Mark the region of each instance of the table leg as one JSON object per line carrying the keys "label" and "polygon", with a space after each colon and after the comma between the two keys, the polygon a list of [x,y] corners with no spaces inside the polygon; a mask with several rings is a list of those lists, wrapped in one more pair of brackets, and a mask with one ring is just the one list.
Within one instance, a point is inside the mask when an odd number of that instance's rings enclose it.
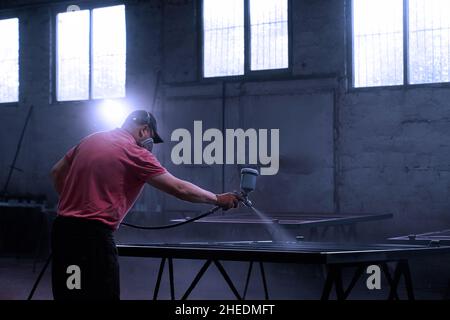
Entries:
{"label": "table leg", "polygon": [[323,290],[321,300],[329,300],[334,285],[337,300],[346,300],[350,294],[357,282],[361,277],[364,272],[366,266],[364,265],[357,266],[357,268],[348,287],[344,290],[343,280],[342,275],[342,270],[345,266],[335,265],[326,265],[327,274]]}
{"label": "table leg", "polygon": [[412,282],[408,261],[402,260],[397,262],[395,269],[390,292],[388,299],[392,300],[396,298],[398,299],[398,287],[401,277],[403,276],[405,284],[407,295],[409,300],[415,300]]}
{"label": "table leg", "polygon": [[158,295],[161,281],[162,275],[164,270],[165,262],[166,258],[162,258],[161,261],[158,273],[157,281],[155,287],[154,291],[153,300],[157,300]]}
{"label": "table leg", "polygon": [[207,260],[206,263],[205,263],[197,274],[193,281],[185,293],[182,297],[181,300],[186,300],[195,287],[198,283],[201,278],[207,270],[211,264],[212,262],[212,260]]}
{"label": "table leg", "polygon": [[216,266],[219,270],[223,277],[234,294],[235,296],[238,300],[242,300],[242,298],[234,285],[232,281],[226,272],[226,271],[222,265],[218,260],[214,260],[214,262]]}
{"label": "table leg", "polygon": [[252,260],[249,264],[248,273],[247,271],[246,281],[242,298],[245,300],[249,284],[251,274],[253,265],[253,261]]}
{"label": "table leg", "polygon": [[344,299],[347,299],[354,287],[363,274],[366,268],[366,266],[365,265],[362,265],[358,266],[349,285],[345,291],[344,294]]}
{"label": "table leg", "polygon": [[345,297],[342,280],[342,276],[341,267],[336,265],[327,265],[327,275],[322,294],[321,300],[329,300],[331,292],[333,285],[335,286],[336,294],[338,300],[342,300],[346,298]]}
{"label": "table leg", "polygon": [[343,300],[345,299],[343,285],[342,273],[342,269],[339,265],[335,267],[336,271],[335,282],[335,287],[337,300]]}
{"label": "table leg", "polygon": [[[259,262],[260,269],[262,282],[263,284],[265,299],[268,300],[269,300],[269,296],[268,289],[263,262]],[[249,268],[247,273],[246,282],[242,299],[245,300],[248,289],[250,279],[253,266],[253,262],[252,260],[249,264]]]}
{"label": "table leg", "polygon": [[43,245],[43,241],[44,233],[45,235],[44,229],[47,225],[47,218],[46,214],[42,211],[39,211],[41,219],[40,224],[39,235],[37,240],[37,244],[35,250],[35,255],[33,263],[33,273],[35,272],[36,268],[37,260],[38,262],[42,249]]}
{"label": "table leg", "polygon": [[387,263],[381,263],[381,267],[390,288],[391,288],[389,298],[387,299],[394,300],[399,300],[398,294],[396,288],[394,289],[396,290],[392,290],[393,287],[396,286],[390,272],[389,267]]}
{"label": "table leg", "polygon": [[401,261],[401,263],[403,267],[403,272],[406,289],[407,292],[408,300],[415,300],[414,292],[412,283],[412,279],[411,275],[408,261],[404,260],[405,261]]}
{"label": "table leg", "polygon": [[168,258],[169,272],[170,289],[171,297],[172,300],[175,300],[175,296],[174,281],[173,265],[173,261],[172,258]]}
{"label": "table leg", "polygon": [[263,284],[265,297],[266,300],[269,300],[269,296],[267,284],[266,279],[264,267],[262,262],[259,262],[260,266],[260,270]]}
{"label": "table leg", "polygon": [[334,281],[334,274],[330,268],[326,266],[326,277],[324,285],[322,292],[321,300],[329,300]]}

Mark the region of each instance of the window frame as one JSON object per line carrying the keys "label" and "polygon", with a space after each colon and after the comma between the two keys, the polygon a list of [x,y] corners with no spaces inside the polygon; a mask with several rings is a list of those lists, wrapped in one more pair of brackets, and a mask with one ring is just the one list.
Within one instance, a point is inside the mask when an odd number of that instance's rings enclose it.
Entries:
{"label": "window frame", "polygon": [[203,4],[204,0],[197,0],[197,24],[198,44],[197,48],[198,52],[198,80],[207,82],[216,81],[220,81],[250,79],[261,79],[270,77],[274,79],[277,78],[284,78],[289,77],[292,73],[293,60],[292,45],[292,0],[286,0],[288,13],[287,14],[288,19],[287,23],[288,33],[288,67],[284,68],[260,70],[251,70],[250,64],[251,60],[251,43],[250,8],[250,0],[242,0],[244,3],[244,73],[240,75],[222,76],[204,77],[204,39],[203,16]]}
{"label": "window frame", "polygon": [[21,89],[22,71],[21,64],[22,66],[22,60],[21,31],[21,27],[22,29],[21,22],[22,18],[19,12],[15,10],[7,10],[4,12],[0,12],[0,20],[13,19],[15,18],[18,19],[18,40],[19,44],[18,49],[18,79],[19,83],[18,88],[18,97],[17,101],[7,102],[0,102],[0,107],[18,107],[22,99]]}
{"label": "window frame", "polygon": [[354,40],[353,42],[354,31],[353,6],[354,0],[346,0],[345,10],[346,12],[346,24],[347,44],[346,48],[347,52],[347,66],[346,70],[347,74],[347,85],[348,91],[365,91],[382,88],[385,89],[403,89],[428,87],[437,88],[450,88],[450,81],[446,82],[437,82],[427,83],[411,84],[409,76],[410,75],[409,64],[409,0],[403,0],[403,47],[403,83],[398,85],[385,85],[377,86],[355,87],[354,78]]}
{"label": "window frame", "polygon": [[57,98],[57,62],[58,58],[57,43],[57,14],[66,12],[68,4],[62,4],[55,6],[52,13],[51,32],[51,49],[52,53],[51,64],[52,69],[51,74],[52,79],[51,84],[51,104],[76,104],[90,102],[97,102],[109,99],[116,100],[122,100],[127,98],[126,93],[126,79],[125,82],[125,96],[121,97],[107,98],[93,98],[92,93],[93,82],[92,81],[92,68],[93,52],[92,47],[93,43],[92,22],[92,10],[113,6],[124,5],[125,7],[125,20],[126,18],[126,4],[124,1],[110,0],[105,0],[97,3],[87,3],[77,4],[80,8],[80,10],[89,10],[89,19],[90,23],[89,28],[89,96],[87,99],[79,100],[63,100],[59,101]]}

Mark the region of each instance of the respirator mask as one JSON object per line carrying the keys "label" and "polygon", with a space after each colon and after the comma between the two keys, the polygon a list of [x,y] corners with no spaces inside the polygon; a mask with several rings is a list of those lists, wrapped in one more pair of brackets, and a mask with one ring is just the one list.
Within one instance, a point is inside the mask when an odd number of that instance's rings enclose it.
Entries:
{"label": "respirator mask", "polygon": [[144,148],[150,152],[152,152],[152,151],[154,144],[154,139],[152,138],[148,138],[140,142],[140,145]]}
{"label": "respirator mask", "polygon": [[154,144],[161,143],[164,141],[161,138],[158,133],[156,120],[153,115],[149,112],[145,110],[137,110],[132,113],[129,117],[130,117],[132,121],[139,125],[147,125],[149,130],[152,132],[152,137],[142,140],[137,144],[144,148],[150,152],[152,152]]}

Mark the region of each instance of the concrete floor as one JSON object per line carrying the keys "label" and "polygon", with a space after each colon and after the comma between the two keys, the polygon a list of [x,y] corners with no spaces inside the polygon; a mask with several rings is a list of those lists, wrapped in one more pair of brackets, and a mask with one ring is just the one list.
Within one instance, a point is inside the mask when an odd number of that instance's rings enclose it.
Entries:
{"label": "concrete floor", "polygon": [[[280,264],[267,264],[266,269],[269,291],[271,299],[319,299],[324,279],[320,268]],[[132,299],[143,300],[152,298],[153,289],[156,279],[159,261],[155,259],[127,258],[121,258],[121,297],[125,300]],[[21,258],[0,258],[0,300],[6,299],[17,300],[26,299],[39,272],[43,265],[43,261],[38,262],[35,273],[33,270],[33,260]],[[447,286],[450,275],[447,268],[450,264],[448,259],[439,261],[433,260],[422,260],[412,261],[411,266],[414,282],[416,299],[443,299],[446,294]],[[192,293],[189,299],[234,299],[233,295],[220,275],[216,268],[211,268]],[[180,298],[199,269],[201,262],[177,260],[174,262],[176,298]],[[366,281],[360,281],[350,297],[352,299],[384,299],[388,293],[386,283],[382,282],[382,290],[369,291],[364,285]],[[223,264],[240,292],[243,291],[247,264],[241,263],[229,262]],[[35,293],[34,299],[47,300],[52,298],[50,272],[47,271]],[[263,299],[263,293],[258,271],[252,275],[252,281],[249,288],[247,299]],[[169,299],[168,276],[165,272],[161,286],[160,299]],[[400,293],[405,298],[403,287]]]}
{"label": "concrete floor", "polygon": [[[147,232],[122,227],[116,234],[116,243],[134,243],[203,241],[248,240],[249,236],[261,240],[270,239],[266,230],[259,228],[248,228],[244,231],[240,228],[205,228],[194,224],[179,230],[171,229],[163,231]],[[319,299],[324,282],[323,268],[316,266],[304,266],[289,264],[265,264],[270,299]],[[48,243],[41,256],[33,273],[33,254],[26,257],[0,257],[0,299],[26,299],[43,265],[48,247]],[[412,259],[410,265],[417,299],[442,299],[449,296],[447,290],[450,277],[450,255],[446,256],[436,256],[424,259]],[[138,258],[120,257],[121,286],[121,299],[151,299],[156,281],[160,259]],[[212,265],[191,295],[189,299],[234,299],[234,296],[216,268]],[[177,298],[181,297],[201,267],[203,261],[174,260],[175,280],[175,293]],[[367,290],[364,279],[358,284],[350,296],[351,299],[385,299],[388,294],[387,285],[382,277],[382,290]],[[248,264],[240,262],[224,262],[223,264],[241,294],[244,288]],[[258,268],[254,268],[247,297],[249,299],[263,299],[264,295]],[[52,299],[50,273],[48,269],[35,294],[34,299]],[[159,296],[162,299],[170,299],[167,269],[165,270]],[[382,242],[383,236],[379,236],[368,240],[373,243]],[[344,283],[349,283],[352,274],[346,271]],[[403,288],[401,288],[401,297],[405,297]],[[360,231],[360,235],[368,233]],[[365,240],[360,236],[359,241]]]}

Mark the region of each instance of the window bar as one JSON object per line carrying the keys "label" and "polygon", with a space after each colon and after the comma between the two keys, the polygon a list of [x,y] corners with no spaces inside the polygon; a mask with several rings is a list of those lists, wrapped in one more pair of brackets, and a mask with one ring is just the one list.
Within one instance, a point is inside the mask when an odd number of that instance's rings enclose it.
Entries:
{"label": "window bar", "polygon": [[439,41],[439,46],[441,53],[439,58],[440,74],[439,78],[439,82],[443,82],[442,75],[443,77],[443,73],[444,67],[443,69],[442,53],[443,49],[442,44],[443,32],[442,15],[442,10],[439,15],[439,34],[440,32]]}
{"label": "window bar", "polygon": [[[275,5],[275,14],[276,24],[282,24],[280,17],[282,16],[282,12],[278,2]],[[277,55],[277,44],[279,43],[274,43],[276,44],[274,47],[274,59],[278,64]],[[277,39],[279,34],[278,29],[279,28],[275,28],[274,32],[275,34],[274,38]]]}
{"label": "window bar", "polygon": [[[356,87],[356,78],[361,79],[361,70],[358,70],[358,75],[356,75],[355,70],[355,66],[356,62],[355,57],[355,45],[359,47],[359,41],[355,35],[354,24],[354,6],[353,1],[349,1],[350,8],[349,9],[349,17],[347,17],[348,21],[350,21],[350,32],[348,35],[348,40],[351,44],[349,50],[351,50],[350,71],[351,75],[351,86],[352,88]],[[355,44],[355,40],[356,41],[358,42]],[[359,51],[361,49],[358,49],[358,53]]]}
{"label": "window bar", "polygon": [[[393,36],[394,29],[394,25],[391,20],[390,22],[389,27],[389,32],[386,36],[386,41],[387,45],[386,48],[387,66],[388,66],[387,71],[387,75],[389,78],[389,73],[391,72],[389,66],[391,66],[391,62],[390,49],[392,45],[391,43],[391,39]],[[394,79],[396,74],[395,71],[395,67],[394,69]]]}
{"label": "window bar", "polygon": [[[224,27],[225,23],[224,19],[224,15],[220,15],[220,18],[216,21],[218,21],[218,28],[216,32],[217,32],[216,39],[221,39],[217,41],[220,46],[220,48],[218,52],[218,56],[220,56],[222,61],[223,60],[224,60],[228,70],[227,59],[224,59],[224,55],[228,57],[228,53],[224,54]],[[221,67],[222,66],[218,65],[220,71]],[[224,74],[225,77],[229,74]],[[217,68],[216,71],[217,73]]]}
{"label": "window bar", "polygon": [[58,100],[58,92],[59,88],[58,81],[59,77],[58,66],[58,58],[59,54],[58,49],[58,14],[54,14],[54,27],[52,31],[53,39],[52,47],[53,49],[52,65],[53,67],[53,80],[52,78],[53,83],[52,88],[53,86],[53,96],[52,94],[53,101],[51,102],[57,102]]}
{"label": "window bar", "polygon": [[251,0],[244,0],[244,74],[248,74],[251,69],[251,38],[250,17],[250,12],[249,8],[250,4],[249,1]]}
{"label": "window bar", "polygon": [[408,57],[409,49],[408,45],[409,41],[409,17],[408,19],[409,11],[409,0],[403,0],[403,85],[405,85],[409,84],[409,55]]}
{"label": "window bar", "polygon": [[431,14],[433,18],[431,20],[431,35],[432,59],[432,70],[431,81],[434,82],[435,82],[435,58],[435,45],[434,40],[435,24],[435,20],[433,16],[434,6],[434,2],[431,2]]}
{"label": "window bar", "polygon": [[93,10],[89,10],[89,18],[90,16],[89,23],[89,73],[89,99],[90,101],[93,97],[93,69],[92,71],[93,65]]}
{"label": "window bar", "polygon": [[292,20],[293,22],[292,15],[292,10],[293,12],[292,4],[292,0],[288,0],[287,3],[287,16],[288,44],[286,49],[287,51],[287,55],[288,59],[287,68],[291,68],[291,67],[293,63],[293,56],[292,52],[293,48],[292,42],[293,36]]}
{"label": "window bar", "polygon": [[[200,79],[204,78],[205,74],[204,66],[205,56],[205,35],[204,28],[203,1],[199,1],[198,3],[198,7],[197,12],[199,18],[195,21],[199,21],[198,28],[198,32],[200,41],[198,43],[198,47],[199,57],[198,64],[199,76],[198,74],[199,79]],[[164,70],[165,61],[166,60],[162,59],[163,63],[163,68]],[[162,11],[164,12],[164,4],[163,7]]]}
{"label": "window bar", "polygon": [[378,85],[382,85],[382,82],[384,78],[383,75],[384,67],[382,49],[382,42],[383,42],[382,38],[383,38],[381,33],[383,32],[380,29],[377,35],[379,48],[379,66],[380,66],[379,70],[379,74],[380,84]]}
{"label": "window bar", "polygon": [[[266,45],[266,41],[267,39],[267,43],[269,43],[268,48],[268,55],[267,53],[268,59],[268,63],[269,65],[272,60],[272,47],[275,47],[271,45],[270,44],[270,40],[273,39],[272,36],[272,23],[270,22],[266,24],[263,24],[263,29],[264,45]],[[264,15],[263,13],[264,21],[270,21],[271,16],[271,12],[268,10],[264,10]],[[263,63],[264,68],[268,68],[267,67],[266,61],[264,58]],[[267,38],[266,38],[266,34],[267,34]],[[265,58],[265,54],[264,57]]]}
{"label": "window bar", "polygon": [[[423,48],[424,63],[426,69],[426,67],[427,55],[426,36],[426,23],[427,21],[426,16],[424,13],[423,22],[423,30],[421,30],[423,35]],[[422,2],[423,6],[422,5],[423,9],[422,12],[425,12],[426,8],[426,6],[425,2]],[[425,72],[422,73],[425,74],[426,79],[428,79],[428,74]],[[421,82],[426,82],[422,76]]]}
{"label": "window bar", "polygon": [[[224,37],[226,40],[226,54],[227,60],[226,58],[227,63],[225,64],[227,64],[231,61],[232,61],[234,57],[233,58],[232,56],[230,60],[230,51],[229,47],[230,41],[230,26],[227,22],[226,31],[226,36]],[[224,51],[222,49],[222,55]],[[224,27],[224,22],[222,26],[223,27]],[[223,30],[225,29],[221,29]]]}
{"label": "window bar", "polygon": [[[416,26],[415,36],[416,48],[416,53],[420,52],[419,51],[420,46],[419,45],[419,35],[420,35],[419,31]],[[414,9],[416,13],[415,22],[416,20],[416,25],[419,25],[419,21],[418,6],[419,6],[417,2],[415,3],[415,7]]]}

